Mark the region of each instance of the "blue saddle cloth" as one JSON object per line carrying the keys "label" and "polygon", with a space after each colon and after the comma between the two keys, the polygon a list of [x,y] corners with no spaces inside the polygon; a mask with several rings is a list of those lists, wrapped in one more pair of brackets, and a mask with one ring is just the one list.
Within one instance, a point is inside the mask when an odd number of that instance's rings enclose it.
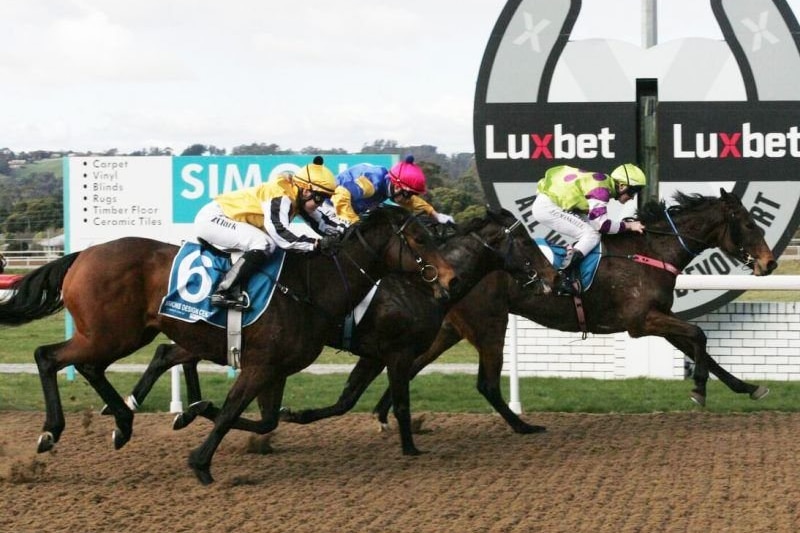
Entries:
{"label": "blue saddle cloth", "polygon": [[[187,242],[182,245],[174,260],[170,273],[168,291],[162,302],[159,310],[160,314],[188,322],[203,321],[224,328],[227,324],[227,309],[210,305],[210,296],[222,277],[232,267],[229,255],[220,255],[202,247],[198,243]],[[242,327],[250,325],[262,315],[270,301],[275,289],[275,283],[279,276],[283,266],[286,252],[278,248],[271,256],[259,272],[252,276],[246,289],[250,299],[250,306],[242,312]]]}
{"label": "blue saddle cloth", "polygon": [[[585,291],[590,287],[594,279],[600,260],[602,253],[602,243],[596,246],[579,264],[580,269],[582,290]],[[564,261],[567,251],[566,247],[553,244],[542,238],[534,238],[536,243],[555,268],[558,269]]]}

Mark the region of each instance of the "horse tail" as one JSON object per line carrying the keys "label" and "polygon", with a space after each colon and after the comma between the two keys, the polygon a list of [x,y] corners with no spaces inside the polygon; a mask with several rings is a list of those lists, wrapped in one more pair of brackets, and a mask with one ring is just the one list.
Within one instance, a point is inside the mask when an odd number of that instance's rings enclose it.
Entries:
{"label": "horse tail", "polygon": [[67,272],[77,258],[80,252],[75,252],[55,260],[32,271],[13,283],[8,290],[13,291],[12,296],[0,301],[0,324],[17,325],[24,324],[54,314],[63,308],[62,289],[63,282]]}

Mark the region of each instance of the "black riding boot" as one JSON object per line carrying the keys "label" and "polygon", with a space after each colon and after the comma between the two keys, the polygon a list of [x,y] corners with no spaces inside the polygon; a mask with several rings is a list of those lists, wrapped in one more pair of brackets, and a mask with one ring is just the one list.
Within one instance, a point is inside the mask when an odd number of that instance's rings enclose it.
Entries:
{"label": "black riding boot", "polygon": [[252,275],[259,270],[269,256],[267,250],[248,250],[235,262],[219,284],[214,294],[211,295],[211,303],[216,306],[241,309],[247,307],[249,303],[245,297],[241,292],[241,288],[246,286],[247,282]]}
{"label": "black riding boot", "polygon": [[[563,263],[558,271],[559,275],[559,283],[556,289],[556,295],[565,295],[576,296],[580,294],[580,263],[584,257],[583,253],[578,250],[571,249],[568,252]],[[574,287],[577,279],[578,288]]]}

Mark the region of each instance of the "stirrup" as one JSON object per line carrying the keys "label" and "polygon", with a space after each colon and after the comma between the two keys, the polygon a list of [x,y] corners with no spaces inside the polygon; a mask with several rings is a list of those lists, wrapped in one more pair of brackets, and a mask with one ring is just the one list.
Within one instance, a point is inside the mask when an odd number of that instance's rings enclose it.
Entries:
{"label": "stirrup", "polygon": [[242,310],[250,307],[250,301],[248,293],[243,291],[237,296],[225,292],[215,293],[211,295],[210,300],[212,305],[218,307],[237,309]]}
{"label": "stirrup", "polygon": [[568,279],[563,279],[558,285],[555,290],[555,296],[579,296],[582,291],[580,281],[566,278]]}

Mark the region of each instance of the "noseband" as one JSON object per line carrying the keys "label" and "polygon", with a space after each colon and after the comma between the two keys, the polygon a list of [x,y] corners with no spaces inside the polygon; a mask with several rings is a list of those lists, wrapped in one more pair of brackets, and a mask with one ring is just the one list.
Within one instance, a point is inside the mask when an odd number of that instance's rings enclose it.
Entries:
{"label": "noseband", "polygon": [[395,234],[399,236],[404,244],[412,254],[417,265],[419,274],[426,283],[432,283],[437,281],[439,277],[438,270],[436,266],[429,264],[423,262],[423,258],[419,255],[418,255],[409,242],[405,234],[405,230],[412,220],[416,220],[416,216],[410,215],[397,230]]}

